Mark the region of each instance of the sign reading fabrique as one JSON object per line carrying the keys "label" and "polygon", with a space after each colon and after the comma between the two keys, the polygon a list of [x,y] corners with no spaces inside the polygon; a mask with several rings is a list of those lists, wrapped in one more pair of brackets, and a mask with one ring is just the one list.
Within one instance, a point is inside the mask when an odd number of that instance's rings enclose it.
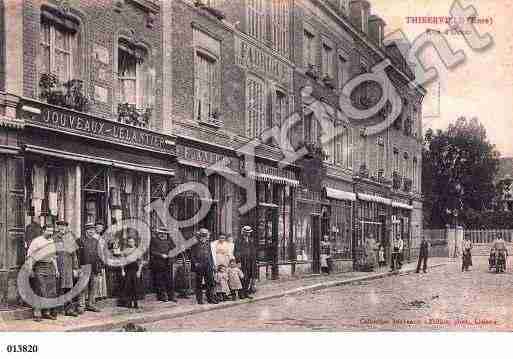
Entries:
{"label": "sign reading fabrique", "polygon": [[236,38],[235,42],[236,54],[236,64],[242,68],[258,72],[265,76],[270,76],[277,80],[282,84],[289,85],[292,81],[291,77],[292,77],[290,68],[282,61],[276,57],[240,38]]}

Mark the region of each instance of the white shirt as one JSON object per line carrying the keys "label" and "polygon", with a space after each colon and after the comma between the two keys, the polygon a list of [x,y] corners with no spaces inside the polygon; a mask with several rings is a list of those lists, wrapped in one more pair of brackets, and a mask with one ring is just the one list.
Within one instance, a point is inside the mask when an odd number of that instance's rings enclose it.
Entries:
{"label": "white shirt", "polygon": [[57,270],[56,255],[57,251],[56,248],[55,243],[52,238],[47,239],[42,235],[35,238],[31,243],[28,249],[27,254],[27,259],[30,260],[34,263],[39,261],[44,262],[52,262]]}

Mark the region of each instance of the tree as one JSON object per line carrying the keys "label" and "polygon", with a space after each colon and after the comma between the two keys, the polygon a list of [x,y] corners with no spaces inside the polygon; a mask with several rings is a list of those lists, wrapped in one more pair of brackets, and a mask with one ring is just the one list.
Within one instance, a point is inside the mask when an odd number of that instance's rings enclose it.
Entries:
{"label": "tree", "polygon": [[460,117],[444,131],[440,130],[434,131],[430,129],[426,132],[423,153],[423,166],[422,177],[424,201],[424,227],[429,228],[444,228],[446,224],[458,223],[464,225],[471,224],[476,217],[476,213],[481,213],[492,208],[493,201],[497,192],[494,181],[499,168],[499,153],[487,139],[485,127],[475,117],[469,121],[464,117]]}

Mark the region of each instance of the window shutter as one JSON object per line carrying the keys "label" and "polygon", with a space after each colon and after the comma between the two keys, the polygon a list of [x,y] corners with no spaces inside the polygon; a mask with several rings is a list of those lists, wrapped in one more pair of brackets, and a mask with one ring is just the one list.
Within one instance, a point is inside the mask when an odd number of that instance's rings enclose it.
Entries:
{"label": "window shutter", "polygon": [[82,79],[81,58],[81,36],[79,32],[70,38],[71,44],[72,67],[70,72],[72,79]]}
{"label": "window shutter", "polygon": [[136,67],[136,107],[138,108],[142,108],[145,104],[145,79],[147,71],[145,71],[146,67],[143,63],[138,63]]}

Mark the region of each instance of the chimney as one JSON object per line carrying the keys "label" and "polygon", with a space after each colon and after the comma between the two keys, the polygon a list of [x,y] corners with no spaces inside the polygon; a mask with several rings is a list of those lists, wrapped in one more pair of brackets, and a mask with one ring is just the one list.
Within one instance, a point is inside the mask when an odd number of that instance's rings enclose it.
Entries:
{"label": "chimney", "polygon": [[371,39],[378,47],[383,47],[384,31],[386,23],[378,16],[376,15],[371,15],[369,18],[369,26],[368,24],[369,29],[368,33]]}
{"label": "chimney", "polygon": [[350,4],[350,17],[351,21],[358,29],[368,35],[369,26],[368,28],[369,23],[370,5],[369,1],[363,0],[353,0]]}

